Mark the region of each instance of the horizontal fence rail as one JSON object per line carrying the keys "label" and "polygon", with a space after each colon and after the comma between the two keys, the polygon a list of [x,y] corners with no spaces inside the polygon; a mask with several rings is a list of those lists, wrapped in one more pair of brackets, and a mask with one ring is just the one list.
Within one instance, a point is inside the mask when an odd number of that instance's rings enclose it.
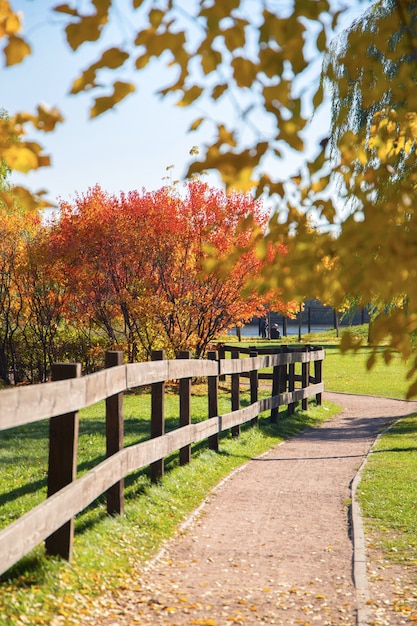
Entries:
{"label": "horizontal fence rail", "polygon": [[[48,496],[46,500],[0,531],[0,575],[45,540],[46,552],[71,560],[75,516],[87,507],[103,493],[107,493],[107,512],[123,514],[123,479],[131,472],[150,466],[152,480],[156,482],[163,474],[164,458],[179,450],[181,464],[190,461],[190,445],[207,439],[210,449],[219,450],[219,433],[229,429],[236,436],[242,424],[249,422],[256,425],[259,413],[271,410],[271,421],[277,421],[278,407],[288,405],[289,415],[293,412],[296,403],[301,401],[305,409],[309,398],[315,396],[319,405],[324,387],[322,379],[322,364],[325,354],[321,347],[304,346],[289,350],[286,345],[274,350],[274,354],[262,354],[254,348],[239,351],[250,355],[241,358],[238,350],[224,346],[221,356],[230,350],[232,358],[218,358],[217,352],[210,352],[207,360],[188,359],[190,353],[182,352],[176,360],[165,360],[163,351],[155,352],[150,363],[121,364],[124,356],[119,352],[106,352],[106,369],[81,378],[79,364],[58,364],[53,368],[52,382],[0,391],[0,431],[48,419],[50,427],[48,482]],[[106,399],[106,459],[80,478],[76,478],[78,429],[78,411]],[[150,439],[123,448],[123,392],[143,386],[151,386],[152,406]],[[164,433],[164,386],[167,381],[177,381],[179,386],[180,410],[180,428]],[[208,419],[198,423],[191,423],[190,401],[192,378],[208,378]],[[219,380],[230,375],[232,411],[218,416],[217,399]],[[251,404],[240,409],[240,381],[249,377]],[[258,400],[258,388],[262,379],[272,381],[271,396]],[[294,373],[296,363],[301,364],[301,374]],[[310,364],[314,365],[314,373],[310,374]],[[272,373],[261,371],[272,368]]]}

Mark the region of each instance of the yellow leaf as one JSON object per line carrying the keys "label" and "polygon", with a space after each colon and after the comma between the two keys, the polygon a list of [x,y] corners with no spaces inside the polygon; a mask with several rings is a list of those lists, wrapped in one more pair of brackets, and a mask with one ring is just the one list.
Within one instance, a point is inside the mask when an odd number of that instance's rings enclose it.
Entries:
{"label": "yellow leaf", "polygon": [[152,26],[156,29],[161,23],[163,19],[164,15],[164,11],[163,11],[159,9],[152,9],[149,13],[149,19]]}
{"label": "yellow leaf", "polygon": [[38,167],[49,167],[51,164],[51,160],[49,156],[47,155],[43,155],[38,157]]}
{"label": "yellow leaf", "polygon": [[8,191],[0,192],[0,199],[4,202],[7,207],[12,208],[18,201],[19,206],[29,212],[42,209],[43,208],[55,206],[52,204],[40,198],[45,192],[42,190],[34,194],[24,187],[14,186]]}
{"label": "yellow leaf", "polygon": [[12,145],[3,152],[3,157],[8,166],[12,170],[16,170],[25,173],[38,167],[38,155],[32,150],[18,143]]}
{"label": "yellow leaf", "polygon": [[317,40],[317,47],[320,52],[322,52],[326,51],[327,47],[327,43],[326,32],[325,27],[323,26],[318,35]]}
{"label": "yellow leaf", "polygon": [[330,175],[323,177],[313,182],[312,187],[313,192],[317,193],[321,191],[327,187],[329,185],[330,181]]}
{"label": "yellow leaf", "polygon": [[257,69],[254,63],[248,59],[241,57],[237,57],[232,60],[231,66],[232,65],[234,72],[234,77],[238,86],[241,87],[251,87],[256,77]]}
{"label": "yellow leaf", "polygon": [[87,88],[91,88],[97,86],[95,82],[96,73],[94,69],[90,67],[86,70],[78,77],[74,81],[71,90],[70,94],[76,94],[86,89]]}
{"label": "yellow leaf", "polygon": [[406,398],[408,400],[417,396],[417,380],[416,379],[410,386],[407,391]]}
{"label": "yellow leaf", "polygon": [[45,105],[38,105],[38,116],[33,121],[34,125],[39,129],[45,132],[49,132],[54,130],[57,123],[65,121],[60,112],[57,108],[49,108]]}
{"label": "yellow leaf", "polygon": [[5,34],[10,35],[16,34],[16,33],[20,32],[21,28],[21,20],[18,14],[14,13],[9,9],[9,13],[6,16],[4,20],[4,25],[3,29]]}
{"label": "yellow leaf", "polygon": [[279,101],[282,105],[287,106],[289,105],[291,97],[291,84],[289,81],[280,79],[282,80],[276,85],[270,86],[265,86],[262,93],[265,99],[266,103],[274,104],[274,101]]}
{"label": "yellow leaf", "polygon": [[224,125],[220,124],[218,126],[218,139],[220,144],[226,144],[232,146],[236,146],[236,141],[234,135],[234,133],[228,130]]}
{"label": "yellow leaf", "polygon": [[29,45],[25,40],[20,37],[16,36],[10,36],[8,44],[4,47],[4,52],[6,59],[6,65],[10,66],[21,63],[26,56],[31,54],[31,49]]}
{"label": "yellow leaf", "polygon": [[144,54],[139,56],[136,60],[135,65],[137,69],[143,69],[148,63],[150,59],[150,56],[146,53]]}
{"label": "yellow leaf", "polygon": [[216,50],[212,50],[210,46],[208,49],[200,47],[199,51],[201,55],[201,65],[203,70],[206,75],[216,70],[218,65],[222,62],[222,56],[220,52]]}
{"label": "yellow leaf", "polygon": [[267,256],[268,252],[268,248],[267,243],[264,238],[257,243],[255,250],[256,257],[261,260],[265,260]]}
{"label": "yellow leaf", "polygon": [[324,91],[321,82],[313,98],[313,105],[315,109],[317,109],[323,101],[324,97]]}
{"label": "yellow leaf", "polygon": [[67,4],[58,5],[53,8],[54,11],[57,12],[63,13],[74,16],[74,17],[78,16],[78,12],[74,9],[72,8],[66,3]]}
{"label": "yellow leaf", "polygon": [[121,49],[116,47],[112,47],[104,51],[99,61],[94,64],[94,68],[98,69],[104,67],[115,69],[119,67],[129,58],[129,54]]}
{"label": "yellow leaf", "polygon": [[99,38],[102,30],[107,21],[107,15],[98,14],[85,16],[78,22],[68,24],[65,29],[68,43],[73,50],[77,50],[79,46],[87,41],[97,41]]}
{"label": "yellow leaf", "polygon": [[106,111],[112,108],[119,102],[136,89],[131,83],[127,83],[119,81],[116,81],[113,86],[113,94],[109,96],[100,97],[95,100],[95,104],[92,108],[90,114],[92,118],[96,117],[100,115]]}
{"label": "yellow leaf", "polygon": [[227,89],[229,85],[225,84],[219,84],[221,85],[217,85],[213,88],[211,96],[215,100],[219,99]]}
{"label": "yellow leaf", "polygon": [[252,180],[253,167],[247,166],[240,169],[235,176],[230,186],[240,192],[245,193],[249,191],[257,185],[258,181],[253,179]]}
{"label": "yellow leaf", "polygon": [[224,37],[226,46],[228,50],[233,52],[237,48],[242,48],[245,44],[245,33],[243,27],[237,27],[236,22],[232,27],[225,30],[222,33]]}
{"label": "yellow leaf", "polygon": [[366,364],[366,368],[368,371],[371,370],[374,365],[376,361],[376,356],[373,352],[373,354],[371,354],[367,360]]}
{"label": "yellow leaf", "polygon": [[74,82],[71,91],[72,94],[76,94],[83,90],[97,86],[95,81],[96,75],[96,71],[102,68],[118,69],[129,57],[127,53],[118,48],[113,47],[104,51],[100,59],[85,70],[83,72]]}
{"label": "yellow leaf", "polygon": [[270,47],[261,48],[259,52],[259,60],[262,71],[270,78],[275,78],[282,75],[283,71],[283,60],[282,56],[279,51]]}
{"label": "yellow leaf", "polygon": [[190,128],[191,131],[193,131],[197,130],[205,118],[201,117],[193,121],[193,123]]}
{"label": "yellow leaf", "polygon": [[290,146],[296,150],[300,151],[304,149],[304,144],[302,140],[298,134],[305,124],[305,121],[298,119],[296,123],[293,118],[288,120],[282,120],[279,125],[280,133],[279,138],[285,141]]}
{"label": "yellow leaf", "polygon": [[199,98],[204,88],[197,86],[199,85],[194,85],[189,89],[184,92],[182,99],[177,102],[177,106],[187,106]]}

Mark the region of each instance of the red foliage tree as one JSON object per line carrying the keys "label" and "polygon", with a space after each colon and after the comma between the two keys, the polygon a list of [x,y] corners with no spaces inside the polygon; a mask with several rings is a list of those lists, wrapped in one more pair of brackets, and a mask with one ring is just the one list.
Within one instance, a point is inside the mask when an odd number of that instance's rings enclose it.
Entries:
{"label": "red foliage tree", "polygon": [[[264,232],[268,223],[268,215],[251,196],[238,193],[226,194],[199,181],[192,181],[185,185],[182,194],[167,186],[155,192],[135,191],[115,197],[107,194],[97,187],[76,198],[75,204],[61,203],[61,216],[51,231],[54,253],[63,265],[71,297],[69,303],[79,319],[94,319],[95,323],[106,331],[111,342],[120,345],[122,335],[129,348],[129,358],[134,360],[139,345],[148,352],[157,347],[165,347],[175,353],[183,349],[191,349],[197,357],[203,354],[209,342],[231,327],[239,325],[264,312],[265,297],[254,290],[245,292],[248,278],[256,276],[263,264],[252,244],[253,226]],[[218,271],[204,272],[205,261],[213,254],[220,256],[232,251],[236,245],[246,252],[239,257],[230,272],[224,275]],[[279,300],[274,303],[282,312],[288,309]],[[252,214],[251,221],[244,222]]]}

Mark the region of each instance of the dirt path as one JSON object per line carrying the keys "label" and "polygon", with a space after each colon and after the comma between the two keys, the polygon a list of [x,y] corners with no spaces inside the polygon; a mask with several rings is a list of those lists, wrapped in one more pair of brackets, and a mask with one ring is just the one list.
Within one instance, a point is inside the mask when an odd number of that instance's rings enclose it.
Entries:
{"label": "dirt path", "polygon": [[[350,484],[379,433],[393,420],[417,410],[417,403],[369,397],[327,393],[324,397],[344,407],[341,413],[318,428],[310,429],[273,449],[265,455],[251,461],[221,484],[210,496],[200,511],[144,572],[138,572],[135,588],[102,600],[100,610],[92,622],[99,626],[141,624],[226,626],[230,624],[333,625],[377,624],[390,626],[413,623],[411,577],[415,572],[408,572],[408,581],[400,570],[388,567],[373,552],[368,563],[368,576],[358,584],[367,585],[372,604],[360,604],[358,615],[357,594],[352,578],[352,526],[349,512]],[[399,609],[398,597],[406,598]]]}

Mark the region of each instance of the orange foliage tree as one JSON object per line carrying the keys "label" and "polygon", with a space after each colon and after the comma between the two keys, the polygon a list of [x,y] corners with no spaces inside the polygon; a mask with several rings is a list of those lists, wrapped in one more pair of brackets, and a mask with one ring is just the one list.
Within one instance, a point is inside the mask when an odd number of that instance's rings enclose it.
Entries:
{"label": "orange foliage tree", "polygon": [[19,238],[16,236],[20,228],[20,216],[15,213],[11,214],[3,209],[1,213],[0,234],[2,244],[0,248],[0,378],[6,382],[10,382],[10,371],[13,367],[13,356],[10,348],[12,344],[14,335],[18,328],[18,321],[23,309],[23,300],[16,287],[16,278],[18,270],[21,248]]}
{"label": "orange foliage tree", "polygon": [[0,379],[7,384],[13,380],[18,382],[24,379],[25,375],[22,354],[27,346],[26,341],[27,337],[26,332],[28,321],[32,311],[29,298],[25,288],[25,273],[27,268],[28,246],[40,226],[40,219],[37,214],[27,213],[16,208],[10,209],[0,205],[0,355]]}
{"label": "orange foliage tree", "polygon": [[23,378],[27,378],[31,381],[38,380],[44,382],[48,379],[52,363],[57,361],[64,356],[61,349],[63,345],[61,337],[62,331],[63,310],[65,301],[65,289],[64,284],[56,267],[51,263],[49,255],[49,229],[38,220],[36,227],[31,236],[26,238],[25,245],[25,251],[20,271],[19,282],[24,298],[26,306],[26,311],[24,333],[24,350],[27,356],[24,363],[25,372]]}
{"label": "orange foliage tree", "polygon": [[[198,179],[185,184],[182,190],[166,187],[154,192],[133,191],[118,197],[107,194],[97,185],[72,203],[61,203],[61,215],[51,229],[51,249],[56,263],[61,265],[68,289],[67,310],[78,319],[91,320],[106,333],[111,344],[127,346],[130,361],[138,357],[138,351],[149,354],[152,349],[164,347],[174,354],[188,348],[199,357],[215,337],[263,312],[266,301],[282,312],[288,312],[288,307],[280,300],[278,292],[260,295],[258,291],[246,289],[248,276],[255,277],[263,265],[265,254],[258,254],[253,244],[253,227],[260,233],[265,233],[269,216],[251,196],[234,192],[229,194],[210,188]],[[203,263],[214,255],[222,255],[239,249],[232,271],[225,275],[215,271],[207,275],[203,270]],[[270,254],[285,254],[285,248],[277,246]]]}

